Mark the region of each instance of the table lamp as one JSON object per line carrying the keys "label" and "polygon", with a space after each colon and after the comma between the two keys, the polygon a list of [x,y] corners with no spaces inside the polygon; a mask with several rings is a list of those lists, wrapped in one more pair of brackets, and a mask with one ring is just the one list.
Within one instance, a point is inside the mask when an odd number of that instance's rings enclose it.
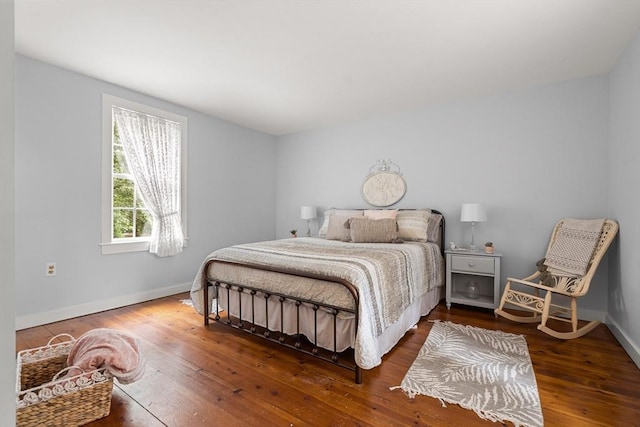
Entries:
{"label": "table lamp", "polygon": [[474,252],[476,249],[474,238],[475,226],[476,222],[483,222],[487,220],[486,212],[484,208],[481,204],[475,203],[463,203],[461,209],[460,222],[471,222],[472,230],[470,248]]}
{"label": "table lamp", "polygon": [[309,237],[311,236],[311,221],[316,218],[317,218],[317,214],[316,207],[314,206],[302,206],[301,209],[301,219],[307,220],[308,224],[308,228],[306,236]]}

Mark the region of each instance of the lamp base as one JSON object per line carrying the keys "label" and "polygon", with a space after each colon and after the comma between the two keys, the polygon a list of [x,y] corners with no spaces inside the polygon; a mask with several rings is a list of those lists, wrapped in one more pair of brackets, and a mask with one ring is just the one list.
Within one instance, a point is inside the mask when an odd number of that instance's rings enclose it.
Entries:
{"label": "lamp base", "polygon": [[472,226],[472,231],[471,242],[469,247],[470,251],[475,252],[477,252],[477,250],[476,246],[474,242],[475,227],[475,223],[473,220],[471,224]]}

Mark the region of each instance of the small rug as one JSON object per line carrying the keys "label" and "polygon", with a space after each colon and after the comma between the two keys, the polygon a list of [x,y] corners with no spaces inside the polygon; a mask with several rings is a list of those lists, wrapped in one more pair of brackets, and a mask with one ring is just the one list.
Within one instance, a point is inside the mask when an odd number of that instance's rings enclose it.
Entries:
{"label": "small rug", "polygon": [[519,335],[456,324],[448,321],[435,321],[426,341],[412,365],[399,386],[390,389],[400,388],[411,398],[422,395],[438,398],[444,407],[446,402],[456,404],[474,411],[479,417],[496,422],[511,422],[516,426],[543,426],[543,419],[537,386],[525,338]]}

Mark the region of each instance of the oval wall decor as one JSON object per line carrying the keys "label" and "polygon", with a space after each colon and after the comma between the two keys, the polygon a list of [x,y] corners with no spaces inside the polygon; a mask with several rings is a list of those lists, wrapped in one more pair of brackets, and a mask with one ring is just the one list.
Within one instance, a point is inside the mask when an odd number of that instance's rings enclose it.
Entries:
{"label": "oval wall decor", "polygon": [[[381,207],[391,206],[401,200],[406,191],[406,183],[397,165],[389,160],[378,160],[376,164],[370,168],[369,174],[365,179],[362,185],[362,196],[365,201],[372,206]],[[392,170],[393,167],[397,168],[397,171]]]}

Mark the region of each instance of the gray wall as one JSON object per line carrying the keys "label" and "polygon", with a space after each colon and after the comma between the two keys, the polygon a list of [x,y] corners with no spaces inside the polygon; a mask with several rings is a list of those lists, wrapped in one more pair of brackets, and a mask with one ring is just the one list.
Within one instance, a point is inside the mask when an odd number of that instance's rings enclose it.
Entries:
{"label": "gray wall", "polygon": [[[323,209],[330,207],[366,207],[360,195],[360,186],[370,167],[379,159],[388,158],[400,165],[409,189],[397,207],[430,207],[442,210],[447,219],[446,240],[469,245],[471,228],[459,222],[460,206],[463,202],[481,202],[488,210],[488,221],[476,226],[476,242],[493,241],[497,251],[504,252],[502,276],[522,277],[535,269],[534,262],[544,256],[552,226],[562,217],[606,217],[608,213],[608,76],[602,75],[553,85],[449,104],[421,110],[383,116],[341,126],[280,137],[277,149],[277,236],[284,237],[291,228],[305,226],[299,218],[299,205],[314,204]],[[589,294],[580,302],[581,317],[603,319],[607,308],[607,262],[601,267]]]}
{"label": "gray wall", "polygon": [[[604,318],[605,312],[637,354],[640,330],[637,244],[640,232],[637,160],[639,147],[638,112],[638,35],[610,75],[596,76],[558,84],[372,118],[348,124],[276,138],[21,56],[16,61],[16,194],[15,311],[19,323],[65,317],[67,313],[92,312],[96,300],[111,306],[174,289],[176,285],[188,284],[202,259],[210,251],[233,243],[286,237],[290,228],[306,229],[298,214],[301,205],[314,204],[322,210],[329,207],[366,207],[359,193],[362,180],[377,159],[389,158],[401,166],[409,190],[397,207],[433,207],[443,211],[447,219],[447,240],[468,245],[470,229],[458,221],[461,202],[478,201],[487,207],[489,220],[476,228],[476,241],[492,240],[503,254],[503,276],[523,276],[532,270],[532,262],[543,256],[552,226],[561,216],[612,217],[620,221],[622,233],[596,277],[590,292],[580,303],[582,318]],[[100,255],[100,96],[104,92],[186,115],[189,121],[189,247],[177,257],[161,259],[146,253]],[[44,277],[45,262],[57,261],[59,274],[53,278]],[[312,226],[317,233],[320,217]]]}
{"label": "gray wall", "polygon": [[16,373],[15,342],[14,293],[14,183],[14,92],[14,1],[1,0],[0,5],[0,399],[0,426],[15,426],[15,377]]}
{"label": "gray wall", "polygon": [[[177,289],[192,281],[200,263],[209,252],[217,248],[240,242],[274,238],[276,146],[274,137],[248,129],[97,80],[22,56],[16,56],[16,224],[16,311],[18,327],[55,320],[74,314],[94,311],[102,306],[117,306],[139,299],[149,299]],[[101,211],[101,93],[107,93],[183,115],[188,117],[188,247],[179,255],[162,259],[145,252],[103,255],[100,249]],[[57,262],[57,276],[44,277],[46,262]]]}
{"label": "gray wall", "polygon": [[620,234],[611,252],[610,260],[608,320],[616,326],[615,333],[623,335],[622,343],[635,348],[636,364],[640,365],[640,264],[640,174],[638,164],[640,157],[640,32],[638,32],[620,58],[617,65],[610,75],[610,156],[609,160],[610,182],[610,215],[618,220],[620,227]]}

